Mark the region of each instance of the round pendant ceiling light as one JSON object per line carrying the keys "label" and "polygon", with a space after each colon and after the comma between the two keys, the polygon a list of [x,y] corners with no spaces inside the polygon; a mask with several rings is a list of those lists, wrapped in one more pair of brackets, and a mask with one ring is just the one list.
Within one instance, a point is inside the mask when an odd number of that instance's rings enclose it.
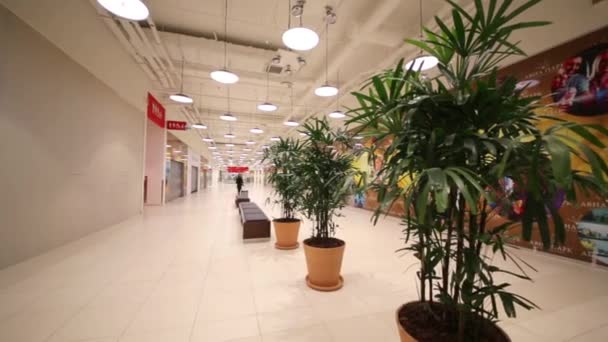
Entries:
{"label": "round pendant ceiling light", "polygon": [[225,69],[219,69],[221,70],[216,70],[211,72],[210,75],[212,79],[220,83],[227,84],[233,84],[237,82],[238,82],[239,78],[237,75]]}
{"label": "round pendant ceiling light", "polygon": [[205,129],[209,128],[204,124],[200,123],[196,123],[191,126],[191,127],[197,129]]}
{"label": "round pendant ceiling light", "polygon": [[345,117],[346,116],[343,112],[339,110],[336,110],[332,112],[327,115],[331,118],[337,119],[341,119]]}
{"label": "round pendant ceiling light", "polygon": [[276,136],[274,136],[269,139],[272,141],[280,141],[280,138]]}
{"label": "round pendant ceiling light", "polygon": [[211,150],[215,150],[218,148],[215,146],[209,146],[208,149]]}
{"label": "round pendant ceiling light", "polygon": [[193,103],[193,99],[189,96],[185,94],[181,93],[177,93],[169,96],[172,101],[184,104],[189,104]]}
{"label": "round pendant ceiling light", "polygon": [[323,97],[329,97],[334,96],[338,94],[338,89],[335,87],[328,84],[325,84],[315,89],[314,93],[318,96]]}
{"label": "round pendant ceiling light", "polygon": [[224,135],[225,138],[232,139],[236,137],[235,135],[231,133],[228,133]]}
{"label": "round pendant ceiling light", "polygon": [[299,123],[295,121],[290,119],[290,120],[285,121],[284,124],[284,125],[292,127],[296,127],[299,126]]}
{"label": "round pendant ceiling light", "polygon": [[122,18],[130,20],[139,21],[147,19],[149,15],[149,11],[146,5],[140,0],[97,0],[98,3],[104,8],[113,14]]}
{"label": "round pendant ceiling light", "polygon": [[227,28],[228,6],[228,0],[225,0],[224,37],[224,64],[222,69],[216,70],[211,72],[210,75],[212,79],[220,83],[227,84],[233,84],[238,82],[239,78],[236,74],[228,70],[227,65]]}
{"label": "round pendant ceiling light", "polygon": [[283,33],[282,38],[283,43],[288,47],[293,50],[300,51],[307,51],[312,49],[318,45],[319,41],[319,37],[316,32],[308,28],[304,27],[295,27],[289,29]]}
{"label": "round pendant ceiling light", "polygon": [[247,141],[246,142],[247,145],[252,145],[256,144],[255,141],[249,140]]}
{"label": "round pendant ceiling light", "polygon": [[308,136],[308,134],[304,132],[300,132],[299,135],[302,136]]}
{"label": "round pendant ceiling light", "polygon": [[363,136],[359,135],[357,135],[352,138],[355,140],[362,140],[363,138]]}
{"label": "round pendant ceiling light", "polygon": [[250,132],[256,134],[261,134],[265,132],[261,129],[257,127],[255,127],[251,129]]}
{"label": "round pendant ceiling light", "polygon": [[[405,64],[405,69],[414,71],[419,72],[429,70],[437,66],[439,61],[436,57],[424,54],[421,48],[418,55],[414,59]],[[423,35],[423,9],[422,0],[419,0],[419,16],[420,32],[419,37],[422,41]]]}
{"label": "round pendant ceiling light", "polygon": [[185,94],[184,95],[183,89],[184,69],[184,61],[182,58],[181,73],[181,79],[180,92],[170,95],[170,99],[176,102],[184,104],[189,104],[193,103],[193,99],[189,96]]}
{"label": "round pendant ceiling light", "polygon": [[318,96],[323,97],[329,97],[334,96],[338,94],[338,88],[335,87],[329,84],[328,79],[328,44],[329,28],[329,24],[333,24],[336,20],[336,16],[331,7],[327,5],[326,10],[326,14],[325,21],[326,25],[325,44],[325,83],[319,87],[315,89],[314,93]]}
{"label": "round pendant ceiling light", "polygon": [[[224,146],[230,147],[234,147],[234,144],[230,143],[229,143]],[[228,151],[228,153],[233,153],[233,151]]]}
{"label": "round pendant ceiling light", "polygon": [[207,137],[202,138],[203,141],[208,142],[213,142],[213,139],[207,136]]}
{"label": "round pendant ceiling light", "polygon": [[271,112],[275,111],[279,108],[278,107],[270,102],[269,101],[269,72],[267,67],[266,76],[266,91],[267,89],[266,96],[266,101],[262,103],[257,106],[258,110],[266,112]]}
{"label": "round pendant ceiling light", "polygon": [[229,113],[225,113],[220,116],[221,121],[222,120],[227,121],[237,121],[237,118],[233,115]]}
{"label": "round pendant ceiling light", "polygon": [[268,102],[265,102],[260,104],[256,107],[261,111],[268,112],[276,111],[278,108],[277,106],[273,104]]}
{"label": "round pendant ceiling light", "polygon": [[[302,19],[304,8],[305,0],[297,0],[295,4],[289,9],[290,12],[288,16],[288,29],[283,33],[282,38],[283,43],[292,50],[303,51],[307,51],[312,49],[318,45],[319,41],[319,37],[316,32],[303,26]],[[291,27],[291,17],[293,16],[299,18],[299,27]]]}
{"label": "round pendant ceiling light", "polygon": [[421,54],[414,59],[405,64],[405,69],[409,70],[418,71],[424,71],[429,70],[437,66],[439,62],[437,58],[433,56],[425,55]]}

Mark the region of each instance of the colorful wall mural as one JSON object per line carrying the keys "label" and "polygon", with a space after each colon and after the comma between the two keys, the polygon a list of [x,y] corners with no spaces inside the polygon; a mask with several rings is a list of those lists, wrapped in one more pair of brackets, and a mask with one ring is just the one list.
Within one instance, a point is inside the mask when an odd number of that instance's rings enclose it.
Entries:
{"label": "colorful wall mural", "polygon": [[[538,114],[553,116],[570,121],[600,124],[608,127],[608,27],[556,47],[500,70],[499,77],[514,77],[519,80],[518,86],[524,89],[523,95],[542,97],[542,106]],[[566,244],[548,251],[552,253],[608,266],[608,198],[589,197],[581,196],[578,203],[570,203],[565,200],[563,195],[557,195],[553,202],[566,222],[567,234]],[[517,184],[505,178],[504,185],[507,203],[495,203],[494,206],[500,206],[496,220],[517,219],[522,213],[524,198],[518,198]],[[375,163],[369,163],[369,155],[361,155],[355,163],[358,168],[368,173],[368,179],[372,179],[381,164],[381,160],[378,155]],[[377,196],[373,191],[369,191],[364,195],[354,199],[353,204],[359,207],[371,210],[378,208]],[[534,234],[531,243],[519,240],[519,227],[514,227],[512,243],[531,248],[543,248],[539,234]],[[404,211],[403,202],[397,202],[387,212],[392,215],[402,215]],[[539,122],[540,128],[549,127],[552,123],[547,120]],[[573,168],[581,169],[581,160],[573,160]],[[608,159],[608,150],[598,151],[604,158]],[[369,146],[372,141],[368,141],[363,144]],[[608,140],[603,142],[608,145]]]}

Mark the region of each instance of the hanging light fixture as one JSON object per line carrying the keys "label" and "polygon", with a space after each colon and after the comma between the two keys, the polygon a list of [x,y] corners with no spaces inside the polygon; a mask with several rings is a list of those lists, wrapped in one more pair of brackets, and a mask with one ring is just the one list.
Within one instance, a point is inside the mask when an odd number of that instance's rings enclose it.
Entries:
{"label": "hanging light fixture", "polygon": [[267,67],[266,74],[266,86],[267,90],[266,95],[266,101],[258,105],[257,108],[261,111],[268,112],[272,112],[277,110],[278,108],[277,106],[269,102],[269,72]]}
{"label": "hanging light fixture", "polygon": [[176,102],[184,104],[189,104],[193,103],[193,99],[189,96],[185,94],[184,95],[183,89],[184,69],[184,60],[182,57],[181,74],[181,81],[180,92],[170,95],[170,99]]}
{"label": "hanging light fixture", "polygon": [[205,129],[209,128],[204,124],[200,123],[196,123],[191,126],[191,127],[197,129]]}
{"label": "hanging light fixture", "polygon": [[209,146],[208,149],[211,150],[215,150],[218,148],[215,146]]}
{"label": "hanging light fixture", "polygon": [[[331,118],[336,119],[341,119],[345,117],[346,115],[339,109],[340,107],[340,95],[338,91],[336,102],[336,109],[327,115]],[[337,75],[338,81],[338,87],[339,85],[339,71]]]}
{"label": "hanging light fixture", "polygon": [[335,24],[336,16],[331,7],[327,5],[326,10],[326,16],[325,20],[326,24],[325,61],[325,83],[319,87],[314,91],[317,96],[324,97],[329,97],[334,96],[338,94],[338,89],[328,83],[328,46],[329,24]]}
{"label": "hanging light fixture", "polygon": [[280,141],[280,138],[276,136],[274,136],[269,139],[272,141]]}
{"label": "hanging light fixture", "polygon": [[256,144],[256,142],[252,140],[249,140],[245,142],[247,145],[252,145]]}
{"label": "hanging light fixture", "polygon": [[129,20],[139,21],[147,19],[149,15],[149,11],[146,5],[140,0],[97,0],[98,3],[104,8],[113,14],[122,18]]}
{"label": "hanging light fixture", "polygon": [[220,83],[227,84],[232,84],[238,82],[239,78],[235,73],[233,73],[227,69],[227,28],[228,6],[228,0],[225,0],[225,7],[224,38],[224,65],[222,69],[216,70],[210,73],[211,78],[216,81]]}
{"label": "hanging light fixture", "polygon": [[226,121],[237,121],[237,118],[233,115],[230,112],[230,92],[228,86],[227,89],[227,112],[220,115],[220,119]]}
{"label": "hanging light fixture", "polygon": [[[408,70],[412,69],[411,70],[419,72],[428,70],[434,68],[439,62],[437,58],[433,56],[424,54],[422,48],[417,56],[417,57],[405,64],[405,68]],[[420,39],[424,38],[423,37],[423,13],[422,0],[419,0],[419,10],[420,32]]]}
{"label": "hanging light fixture", "polygon": [[261,129],[257,127],[255,127],[251,129],[250,132],[256,134],[261,134],[265,132]]}
{"label": "hanging light fixture", "polygon": [[[292,50],[303,51],[307,51],[312,49],[318,45],[319,41],[319,36],[312,30],[303,26],[302,22],[302,18],[305,0],[297,0],[295,5],[288,10],[290,10],[288,22],[288,30],[285,31],[282,36],[283,43]],[[291,28],[291,17],[292,15],[300,19],[300,26]]]}
{"label": "hanging light fixture", "polygon": [[232,139],[236,137],[237,136],[232,133],[228,133],[224,135],[225,138]]}
{"label": "hanging light fixture", "polygon": [[[230,147],[234,147],[234,144],[230,143],[229,143],[224,146]],[[229,153],[233,153],[233,151],[228,151]]]}
{"label": "hanging light fixture", "polygon": [[[291,127],[295,127],[299,126],[299,123],[296,121],[292,119],[290,119],[286,121],[285,120],[284,125]],[[291,110],[291,115],[292,117],[294,113],[293,98],[293,87],[291,87],[291,96],[290,100]]]}
{"label": "hanging light fixture", "polygon": [[213,139],[208,136],[201,139],[204,141],[207,142],[213,142]]}

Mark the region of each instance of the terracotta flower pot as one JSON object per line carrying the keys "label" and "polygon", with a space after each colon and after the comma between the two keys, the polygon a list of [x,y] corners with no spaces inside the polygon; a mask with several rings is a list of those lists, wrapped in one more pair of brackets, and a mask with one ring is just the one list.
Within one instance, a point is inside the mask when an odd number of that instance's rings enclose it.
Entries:
{"label": "terracotta flower pot", "polygon": [[343,279],[340,274],[345,246],[344,241],[335,238],[327,239],[333,247],[320,246],[318,240],[308,239],[304,241],[304,250],[307,264],[308,274],[306,278],[307,285],[315,290],[324,291],[334,291],[340,289],[343,285]]}
{"label": "terracotta flower pot", "polygon": [[[403,309],[407,306],[416,306],[422,303],[417,301],[407,303],[398,308],[396,312],[396,321],[400,339],[401,342],[420,342],[416,338],[412,337],[408,331],[404,327],[401,323],[400,318],[400,314]],[[490,321],[486,321],[488,329],[485,331],[490,333],[490,337],[482,340],[487,340],[505,342],[511,342],[511,340],[507,334],[498,326]],[[435,305],[442,306],[440,303]]]}
{"label": "terracotta flower pot", "polygon": [[281,249],[286,250],[298,248],[299,245],[298,240],[298,236],[300,224],[300,220],[285,221],[278,219],[280,220],[272,220],[275,228],[276,241],[275,246],[277,249]]}

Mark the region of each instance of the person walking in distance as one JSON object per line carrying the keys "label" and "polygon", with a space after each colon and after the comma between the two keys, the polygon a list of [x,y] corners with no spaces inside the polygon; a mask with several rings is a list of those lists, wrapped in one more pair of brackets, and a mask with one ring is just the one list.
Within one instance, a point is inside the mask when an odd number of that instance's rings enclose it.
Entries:
{"label": "person walking in distance", "polygon": [[239,195],[240,193],[244,182],[242,177],[239,173],[236,178],[237,192]]}

